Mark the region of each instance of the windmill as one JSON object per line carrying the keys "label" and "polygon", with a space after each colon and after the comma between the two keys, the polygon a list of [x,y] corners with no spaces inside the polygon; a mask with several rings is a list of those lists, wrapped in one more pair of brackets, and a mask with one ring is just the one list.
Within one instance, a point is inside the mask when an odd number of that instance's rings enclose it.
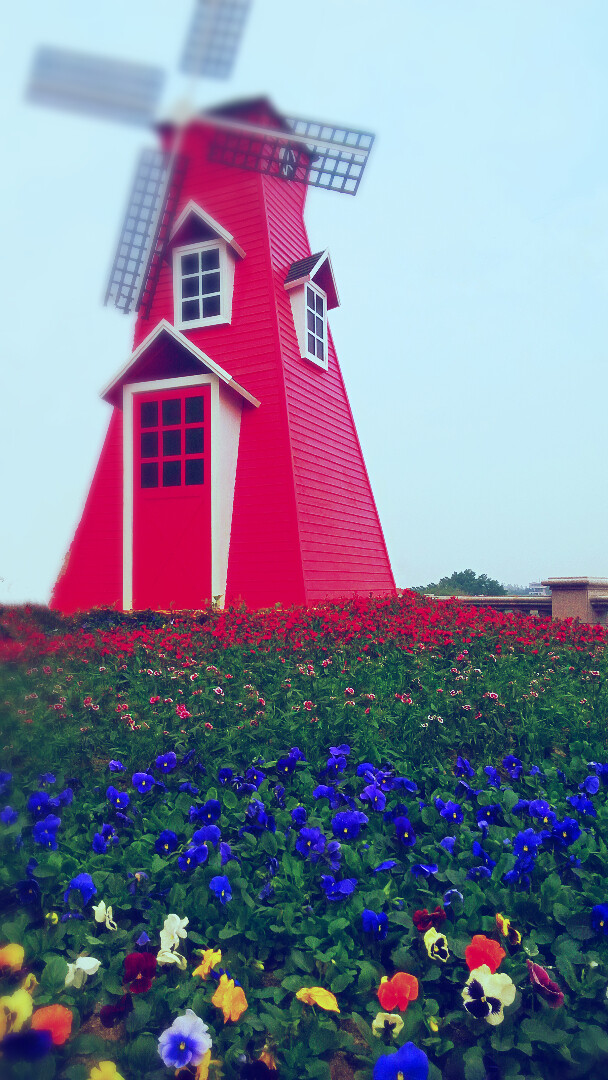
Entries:
{"label": "windmill", "polygon": [[[134,353],[103,394],[114,412],[83,515],[53,594],[52,605],[65,611],[105,604],[121,607],[201,607],[212,598],[243,599],[254,605],[311,600],[357,592],[386,592],[394,588],[388,557],[327,322],[327,311],[339,303],[328,251],[311,254],[302,218],[307,186],[355,195],[374,141],[371,133],[281,114],[264,98],[197,111],[182,106],[176,119],[155,124],[162,146],[141,151],[106,291],[106,302],[126,314],[137,312]],[[161,69],[43,47],[35,59],[27,97],[32,101],[130,124],[153,125],[164,80]],[[179,69],[193,80],[205,76],[225,78],[230,74],[249,11],[250,0],[197,0]],[[339,430],[327,444],[328,418],[317,410],[328,407]],[[318,461],[311,463],[308,454],[317,441]]]}

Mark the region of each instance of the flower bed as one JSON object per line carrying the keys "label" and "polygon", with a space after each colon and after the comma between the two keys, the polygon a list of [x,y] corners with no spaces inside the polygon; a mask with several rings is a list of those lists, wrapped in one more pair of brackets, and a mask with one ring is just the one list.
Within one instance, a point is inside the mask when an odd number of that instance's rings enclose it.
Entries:
{"label": "flower bed", "polygon": [[[9,1078],[95,1080],[182,1077],[388,1078],[604,1077],[608,1063],[606,824],[608,820],[603,637],[561,627],[540,629],[540,620],[488,616],[487,636],[454,607],[440,639],[400,641],[388,628],[385,605],[373,623],[371,607],[350,642],[311,635],[326,614],[310,613],[305,646],[302,612],[283,617],[298,627],[296,645],[271,614],[264,638],[262,616],[239,613],[239,632],[211,616],[169,631],[166,626],[58,632],[31,613],[9,612],[5,770],[0,776],[1,896],[5,913],[0,932],[0,1071]],[[33,668],[30,637],[43,656]],[[424,601],[419,628],[433,621]]]}

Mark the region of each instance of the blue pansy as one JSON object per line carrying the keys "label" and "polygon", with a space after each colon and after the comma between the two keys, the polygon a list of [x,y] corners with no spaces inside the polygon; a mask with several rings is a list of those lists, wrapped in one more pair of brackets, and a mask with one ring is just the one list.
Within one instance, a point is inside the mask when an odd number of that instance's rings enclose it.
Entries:
{"label": "blue pansy", "polygon": [[359,811],[344,811],[338,813],[332,818],[331,825],[335,837],[353,839],[359,836],[362,827],[367,824],[369,820],[367,816]]}
{"label": "blue pansy", "polygon": [[[411,794],[418,792],[418,785],[404,776],[395,776],[392,780],[392,788],[396,789],[400,788]],[[384,783],[381,778],[380,782],[384,788]]]}
{"label": "blue pansy", "polygon": [[268,814],[263,803],[259,800],[253,799],[248,806],[246,812],[246,816],[248,824],[242,827],[239,831],[239,836],[246,832],[255,832],[260,833],[266,829],[273,833],[276,831],[276,824],[274,816]]}
{"label": "blue pansy", "polygon": [[220,901],[223,906],[232,898],[232,892],[229,879],[225,876],[214,876],[209,883],[209,888]]}
{"label": "blue pansy", "polygon": [[35,842],[51,850],[57,850],[57,844],[56,833],[61,824],[61,819],[54,815],[49,815],[44,819],[36,823],[33,828],[33,838]]}
{"label": "blue pansy", "polygon": [[523,855],[526,856],[535,857],[542,842],[542,836],[536,833],[531,827],[518,833],[513,842],[513,853],[518,857]]}
{"label": "blue pansy", "polygon": [[480,794],[482,789],[476,789],[470,786],[467,781],[462,779],[458,781],[456,793],[460,795],[462,798],[467,799],[472,802],[476,800],[477,796]]}
{"label": "blue pansy", "polygon": [[471,848],[473,855],[483,860],[484,866],[490,868],[491,871],[497,863],[491,858],[478,841],[473,841]]}
{"label": "blue pansy", "polygon": [[312,862],[318,861],[319,855],[325,850],[326,838],[319,828],[313,828],[303,827],[300,831],[295,844],[295,850],[301,855],[306,858],[310,858]]}
{"label": "blue pansy", "polygon": [[215,799],[209,799],[200,807],[190,806],[189,817],[190,821],[199,821],[208,823],[212,823],[218,820],[221,814],[221,805],[219,801]]}
{"label": "blue pansy", "polygon": [[232,860],[239,861],[236,856],[232,852],[232,850],[229,844],[224,842],[220,842],[219,849],[221,857],[221,865],[224,866],[228,862]]}
{"label": "blue pansy", "polygon": [[489,805],[477,808],[476,816],[477,824],[488,826],[496,824],[499,820],[501,813],[501,808],[499,804],[489,804]]}
{"label": "blue pansy", "polygon": [[192,839],[194,843],[204,843],[209,842],[216,846],[221,837],[221,832],[218,826],[214,825],[206,825],[197,830],[193,835]]}
{"label": "blue pansy", "polygon": [[340,867],[341,850],[341,846],[339,842],[335,840],[327,842],[325,850],[322,856],[323,860],[328,863],[329,867],[334,871],[338,871]]}
{"label": "blue pansy", "polygon": [[234,774],[232,769],[228,767],[223,767],[218,770],[218,782],[224,785],[233,779]]}
{"label": "blue pansy", "polygon": [[368,762],[363,762],[358,765],[356,772],[357,777],[364,777],[368,779],[374,779],[376,775],[377,771],[376,767],[372,764]]}
{"label": "blue pansy", "polygon": [[272,885],[271,881],[267,881],[262,888],[258,894],[258,899],[262,902],[267,902],[273,899],[275,894],[275,890],[273,885]]}
{"label": "blue pansy", "polygon": [[51,1032],[46,1030],[31,1030],[11,1032],[2,1039],[2,1051],[8,1060],[29,1061],[38,1061],[45,1057],[53,1045]]}
{"label": "blue pansy", "polygon": [[451,855],[453,854],[456,841],[456,837],[448,837],[443,838],[438,844]]}
{"label": "blue pansy", "polygon": [[591,795],[596,794],[599,789],[600,783],[600,778],[597,775],[593,776],[587,776],[583,782],[579,786],[579,790]]}
{"label": "blue pansy", "polygon": [[466,876],[467,880],[472,880],[476,881],[491,878],[492,870],[488,866],[482,865],[469,868]]}
{"label": "blue pansy", "polygon": [[161,831],[154,844],[156,853],[165,857],[175,851],[178,845],[178,838],[175,832],[168,829]]}
{"label": "blue pansy", "polygon": [[92,850],[97,853],[101,854],[105,854],[107,852],[108,846],[107,842],[101,833],[95,833],[93,837],[92,844]]}
{"label": "blue pansy", "polygon": [[191,872],[206,861],[208,857],[208,850],[205,844],[202,845],[188,846],[182,854],[178,856],[178,865],[182,872],[187,873]]}
{"label": "blue pansy", "polygon": [[528,812],[531,817],[541,820],[543,824],[553,826],[557,820],[557,816],[546,800],[536,799],[529,802]]}
{"label": "blue pansy", "polygon": [[154,787],[155,781],[153,775],[143,772],[135,772],[132,777],[132,785],[141,793],[146,793]]}
{"label": "blue pansy", "polygon": [[41,889],[36,879],[30,876],[26,879],[16,883],[16,888],[20,903],[27,905],[32,905],[39,902],[41,894]]}
{"label": "blue pansy", "polygon": [[41,814],[46,813],[49,808],[56,808],[59,804],[56,797],[51,798],[46,791],[37,791],[28,797],[27,808],[32,814]]}
{"label": "blue pansy", "polygon": [[245,780],[255,786],[256,790],[258,789],[266,778],[266,774],[260,770],[250,766],[245,773]]}
{"label": "blue pansy", "polygon": [[367,908],[363,910],[361,915],[363,932],[373,935],[376,940],[384,940],[388,932],[388,920],[387,915],[383,912],[377,913]]}
{"label": "blue pansy", "polygon": [[167,773],[173,770],[177,764],[177,755],[172,751],[168,752],[168,753],[157,756],[155,763],[156,767],[163,773]]}
{"label": "blue pansy", "polygon": [[435,798],[435,807],[439,810],[440,814],[445,820],[458,824],[462,823],[464,816],[462,808],[459,803],[449,800],[446,802],[439,798]]}
{"label": "blue pansy", "polygon": [[411,847],[415,845],[417,837],[412,825],[408,818],[404,816],[399,816],[394,819],[395,830],[397,838],[404,846]]}
{"label": "blue pansy", "polygon": [[427,1055],[411,1042],[403,1044],[395,1053],[380,1056],[375,1063],[373,1073],[373,1080],[428,1080],[429,1064]]}
{"label": "blue pansy", "polygon": [[597,812],[591,800],[587,798],[582,794],[568,797],[566,800],[572,807],[576,811],[586,816],[597,817]]}
{"label": "blue pansy", "polygon": [[513,755],[507,755],[502,761],[502,766],[512,780],[518,780],[523,768],[523,764],[519,758]]}
{"label": "blue pansy", "polygon": [[82,873],[72,878],[64,894],[64,902],[67,902],[72,892],[79,891],[81,894],[83,906],[87,905],[93,896],[97,893],[97,889],[90,874],[86,873]]}
{"label": "blue pansy", "polygon": [[291,775],[294,771],[296,767],[296,760],[290,756],[278,758],[276,766],[277,771],[283,775]]}
{"label": "blue pansy", "polygon": [[374,810],[379,811],[383,811],[386,805],[386,796],[380,787],[375,783],[365,787],[359,796],[361,801],[368,801]]}
{"label": "blue pansy", "polygon": [[327,798],[329,802],[331,809],[336,809],[340,802],[339,794],[334,787],[325,785],[318,785],[313,791],[313,797],[316,799]]}
{"label": "blue pansy", "polygon": [[18,819],[19,815],[18,811],[14,810],[9,804],[0,812],[0,821],[4,824],[9,826],[15,823]]}
{"label": "blue pansy", "polygon": [[68,806],[72,804],[73,798],[73,791],[71,787],[66,787],[63,791],[58,794],[57,799],[60,804]]}
{"label": "blue pansy", "polygon": [[184,781],[179,785],[178,790],[180,792],[186,792],[195,798],[199,792],[199,788],[195,785],[188,781]]}
{"label": "blue pansy", "polygon": [[289,753],[289,757],[293,758],[296,761],[301,761],[306,762],[307,760],[303,752],[296,746],[290,749]]}
{"label": "blue pansy", "polygon": [[111,838],[116,842],[119,839],[117,838],[114,826],[108,823],[102,824],[101,834],[104,839],[107,840]]}
{"label": "blue pansy", "polygon": [[569,816],[560,821],[556,821],[551,832],[551,837],[561,846],[568,846],[577,840],[581,834],[581,829],[577,821]]}
{"label": "blue pansy", "polygon": [[120,809],[124,809],[129,805],[130,801],[129,795],[125,792],[120,792],[114,786],[109,786],[106,791],[106,795],[112,805]]}
{"label": "blue pansy", "polygon": [[307,812],[304,806],[298,806],[293,808],[290,815],[293,823],[297,826],[301,826],[305,824],[307,819]]}
{"label": "blue pansy", "polygon": [[591,921],[593,929],[598,932],[608,935],[608,904],[603,903],[594,906],[591,911]]}
{"label": "blue pansy", "polygon": [[143,931],[136,940],[136,943],[140,948],[150,943],[151,939],[148,934],[144,931]]}
{"label": "blue pansy", "polygon": [[376,873],[384,871],[389,871],[394,868],[397,864],[397,860],[385,860],[377,866],[372,869],[372,872]]}
{"label": "blue pansy", "polygon": [[0,769],[0,797],[7,790],[11,782],[12,778],[12,774],[9,772]]}
{"label": "blue pansy", "polygon": [[125,770],[125,765],[121,761],[116,759],[109,760],[108,766],[109,770],[115,772],[120,772]]}
{"label": "blue pansy", "polygon": [[453,770],[456,777],[466,776],[469,780],[474,777],[475,771],[470,764],[469,760],[458,755],[454,770]]}
{"label": "blue pansy", "polygon": [[439,868],[437,864],[431,864],[417,863],[410,866],[410,871],[416,878],[421,877],[428,877],[437,873]]}
{"label": "blue pansy", "polygon": [[486,766],[483,771],[488,778],[488,784],[498,789],[501,787],[501,779],[498,770],[492,766]]}
{"label": "blue pansy", "polygon": [[519,799],[514,805],[511,810],[511,813],[517,816],[523,817],[525,814],[529,813],[530,801],[531,800]]}
{"label": "blue pansy", "polygon": [[335,758],[341,756],[349,756],[351,752],[351,747],[347,744],[341,744],[337,746],[330,746],[329,751],[330,755]]}
{"label": "blue pansy", "polygon": [[49,784],[51,785],[56,783],[56,776],[51,773],[41,773],[38,777],[40,784]]}
{"label": "blue pansy", "polygon": [[457,899],[460,903],[464,902],[463,894],[456,889],[453,888],[446,891],[443,897],[443,904],[444,908],[449,906]]}
{"label": "blue pansy", "polygon": [[352,895],[357,884],[357,879],[352,878],[344,879],[338,882],[332,876],[326,875],[321,875],[321,884],[329,901],[336,902],[346,899]]}

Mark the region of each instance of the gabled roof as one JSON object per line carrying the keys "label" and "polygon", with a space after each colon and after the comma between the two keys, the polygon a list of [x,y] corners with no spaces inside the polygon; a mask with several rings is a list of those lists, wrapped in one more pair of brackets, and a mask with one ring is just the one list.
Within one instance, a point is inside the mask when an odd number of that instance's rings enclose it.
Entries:
{"label": "gabled roof", "polygon": [[165,378],[171,374],[171,366],[178,356],[182,363],[179,370],[173,369],[174,375],[193,374],[201,374],[201,368],[212,373],[244,398],[248,402],[256,407],[260,406],[260,401],[248,392],[232,378],[230,374],[171,325],[163,318],[131,355],[127,362],[100,395],[113,405],[120,404],[122,384],[134,381],[138,367],[143,369],[140,374],[150,379]]}
{"label": "gabled roof", "polygon": [[189,200],[177,218],[171,230],[169,238],[169,245],[172,245],[181,232],[183,234],[189,229],[195,228],[195,239],[209,239],[215,236],[222,239],[232,248],[233,252],[241,258],[245,257],[245,252],[232,235],[218,222],[193,200]]}
{"label": "gabled roof", "polygon": [[327,295],[327,306],[329,310],[339,306],[339,299],[328,249],[296,261],[290,265],[283,286],[288,290],[313,280]]}

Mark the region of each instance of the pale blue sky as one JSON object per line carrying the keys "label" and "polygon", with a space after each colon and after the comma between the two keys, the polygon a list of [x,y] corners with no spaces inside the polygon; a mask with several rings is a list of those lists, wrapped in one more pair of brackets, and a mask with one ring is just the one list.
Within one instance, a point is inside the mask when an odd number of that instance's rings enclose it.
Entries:
{"label": "pale blue sky", "polygon": [[[330,320],[398,585],[420,584],[467,566],[513,584],[560,574],[608,575],[607,427],[603,408],[607,395],[606,301],[608,288],[607,7],[605,0],[439,0],[256,0],[231,82],[200,81],[200,105],[266,91],[284,112],[345,123],[377,132],[377,142],[357,198],[311,191],[307,219],[313,250],[330,247],[342,304]],[[22,101],[32,53],[41,42],[163,65],[174,73],[191,12],[191,0],[106,0],[96,6],[70,0],[24,0],[5,18],[0,49],[0,105],[4,143],[0,224],[3,240],[0,273],[4,343],[2,364],[0,602],[46,601],[81,511],[109,415],[98,394],[130,353],[133,321],[100,304],[138,148],[153,139],[146,132],[29,106]],[[183,92],[182,78],[172,77],[165,104]]]}

